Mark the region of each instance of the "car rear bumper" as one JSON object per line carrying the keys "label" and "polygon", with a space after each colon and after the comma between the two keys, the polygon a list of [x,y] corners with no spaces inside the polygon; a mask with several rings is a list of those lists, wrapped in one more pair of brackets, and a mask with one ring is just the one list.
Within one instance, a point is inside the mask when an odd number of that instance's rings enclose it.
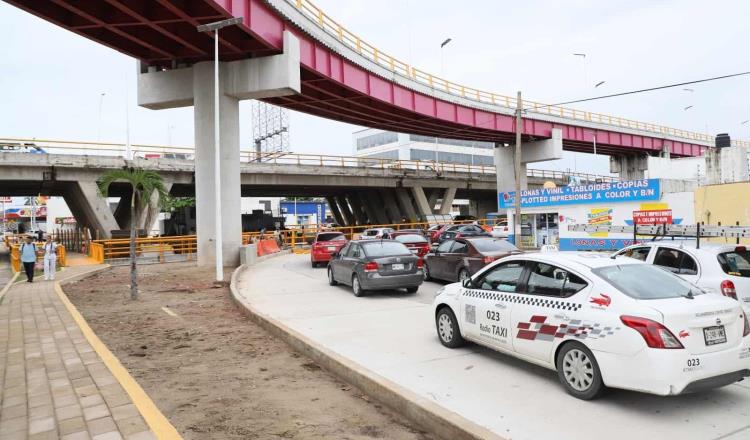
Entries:
{"label": "car rear bumper", "polygon": [[323,251],[321,252],[311,252],[311,260],[314,262],[327,262],[331,260],[332,256],[332,254],[328,252]]}
{"label": "car rear bumper", "polygon": [[365,290],[384,290],[401,288],[416,287],[422,284],[424,279],[422,270],[418,268],[415,274],[392,275],[384,276],[377,273],[366,273],[364,277],[360,279],[360,283]]}
{"label": "car rear bumper", "polygon": [[684,349],[677,350],[655,349],[646,348],[632,356],[593,351],[599,365],[605,385],[610,387],[634,390],[660,395],[674,395],[702,391],[728,385],[750,375],[750,337],[744,337],[741,345],[717,352],[704,354],[692,354]]}

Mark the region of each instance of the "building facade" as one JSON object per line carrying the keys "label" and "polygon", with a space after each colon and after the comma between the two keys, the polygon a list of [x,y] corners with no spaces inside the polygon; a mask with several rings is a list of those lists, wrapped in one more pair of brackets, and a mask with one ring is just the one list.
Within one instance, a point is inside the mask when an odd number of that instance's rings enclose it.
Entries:
{"label": "building facade", "polygon": [[392,132],[375,129],[366,129],[353,133],[353,156],[397,160],[409,160],[432,161],[470,165],[479,165],[490,166],[494,165],[493,143],[489,142],[467,141]]}

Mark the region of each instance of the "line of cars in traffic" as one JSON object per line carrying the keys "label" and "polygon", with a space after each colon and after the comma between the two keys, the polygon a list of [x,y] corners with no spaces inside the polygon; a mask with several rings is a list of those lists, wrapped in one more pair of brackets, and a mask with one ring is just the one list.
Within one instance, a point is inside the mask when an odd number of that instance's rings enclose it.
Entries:
{"label": "line of cars in traffic", "polygon": [[[732,384],[750,375],[750,252],[745,246],[703,243],[700,247],[688,241],[655,241],[630,246],[612,254],[569,252],[523,253],[505,240],[461,226],[436,228],[426,237],[416,231],[378,231],[379,238],[350,241],[333,254],[327,267],[329,284],[350,284],[357,297],[367,291],[404,287],[414,293],[423,279],[439,279],[455,283],[442,286],[434,298],[433,309],[438,340],[445,346],[453,349],[470,341],[556,371],[564,390],[581,400],[597,398],[608,388],[620,388],[662,395],[673,395],[710,389]],[[438,229],[436,247],[428,247]]]}

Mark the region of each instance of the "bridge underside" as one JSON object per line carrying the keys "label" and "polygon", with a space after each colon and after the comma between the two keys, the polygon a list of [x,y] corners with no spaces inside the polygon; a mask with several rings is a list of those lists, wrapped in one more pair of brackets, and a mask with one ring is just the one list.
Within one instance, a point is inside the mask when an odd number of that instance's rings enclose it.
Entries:
{"label": "bridge underside", "polygon": [[[195,0],[188,2],[177,0],[133,1],[115,0],[82,2],[73,0],[46,2],[31,0],[6,0],[11,4],[78,34],[136,58],[148,65],[167,70],[190,66],[197,62],[211,60],[213,55],[211,35],[196,32],[196,25],[236,16],[243,16],[243,24],[221,30],[220,55],[223,62],[283,53],[283,33],[288,30],[299,39],[300,52],[301,92],[294,96],[266,98],[269,102],[302,112],[359,125],[431,136],[510,143],[514,136],[514,123],[511,109],[485,104],[457,95],[446,95],[436,86],[432,88],[399,80],[393,74],[354,51],[345,47],[336,39],[315,29],[312,21],[303,14],[290,19],[290,14],[301,14],[285,1],[275,0]],[[701,156],[707,148],[705,143],[634,129],[529,113],[523,120],[523,141],[548,138],[553,128],[562,129],[564,149],[575,151],[592,152],[595,138],[598,153],[614,155],[643,154],[657,155],[666,149],[674,156]]]}

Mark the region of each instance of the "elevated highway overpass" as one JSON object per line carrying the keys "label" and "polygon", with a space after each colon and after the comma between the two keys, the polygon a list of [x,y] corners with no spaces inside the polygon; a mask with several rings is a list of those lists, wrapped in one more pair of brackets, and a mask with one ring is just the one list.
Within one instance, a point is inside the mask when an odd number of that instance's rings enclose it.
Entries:
{"label": "elevated highway overpass", "polygon": [[[416,220],[430,214],[447,213],[454,198],[469,199],[476,214],[480,215],[497,210],[495,168],[419,161],[400,161],[377,159],[285,153],[258,156],[252,152],[242,155],[240,187],[242,196],[326,197],[338,223],[344,225],[397,223],[404,217]],[[166,185],[173,196],[195,196],[195,163],[190,149],[134,145],[136,156],[131,162],[121,158],[122,146],[114,144],[67,144],[66,148],[54,147],[52,142],[37,141],[36,145],[48,152],[40,154],[13,152],[0,152],[0,194],[14,196],[41,194],[64,197],[79,223],[97,231],[100,237],[107,237],[112,229],[127,229],[130,221],[129,204],[130,190],[126,184],[115,184],[110,194],[123,200],[113,213],[97,192],[96,181],[107,170],[133,166],[154,170],[164,177]],[[585,182],[608,180],[612,177],[543,170],[528,170],[529,186],[540,186],[549,181],[563,186],[572,177]]]}

